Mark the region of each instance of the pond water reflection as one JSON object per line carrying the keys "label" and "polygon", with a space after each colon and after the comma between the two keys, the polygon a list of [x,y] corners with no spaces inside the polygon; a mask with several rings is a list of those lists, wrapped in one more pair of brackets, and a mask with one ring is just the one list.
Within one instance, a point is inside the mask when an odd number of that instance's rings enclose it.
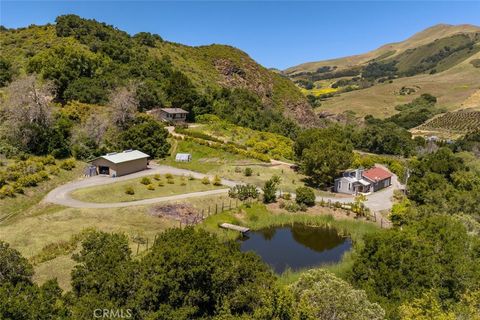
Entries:
{"label": "pond water reflection", "polygon": [[341,260],[343,254],[351,249],[352,244],[350,239],[339,235],[336,229],[327,227],[318,227],[308,226],[301,224],[294,224],[294,225],[271,227],[251,232],[246,236],[241,239],[241,251],[253,251],[256,253],[278,273],[282,273],[288,268],[295,270],[316,266],[324,264],[337,263]]}

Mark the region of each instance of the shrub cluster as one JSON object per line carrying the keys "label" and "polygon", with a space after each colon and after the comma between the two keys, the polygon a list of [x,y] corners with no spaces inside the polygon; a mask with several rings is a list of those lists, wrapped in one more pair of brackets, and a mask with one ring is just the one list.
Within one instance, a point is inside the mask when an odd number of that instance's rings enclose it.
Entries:
{"label": "shrub cluster", "polygon": [[[60,168],[66,170],[72,170],[64,166],[57,166],[55,159],[51,156],[44,157],[28,157],[24,159],[18,159],[3,163],[0,167],[0,199],[7,197],[11,197],[15,196],[15,193],[23,193],[24,188],[34,187],[42,182],[50,179],[50,175],[56,175],[60,173]],[[68,167],[75,166],[75,163],[72,159],[72,163]]]}

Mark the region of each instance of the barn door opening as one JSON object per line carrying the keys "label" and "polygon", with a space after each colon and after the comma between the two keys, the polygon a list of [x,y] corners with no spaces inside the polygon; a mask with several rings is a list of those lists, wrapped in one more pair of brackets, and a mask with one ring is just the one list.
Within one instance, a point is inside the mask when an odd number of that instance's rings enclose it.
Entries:
{"label": "barn door opening", "polygon": [[99,174],[103,174],[108,175],[110,174],[109,169],[109,167],[103,166],[99,166]]}

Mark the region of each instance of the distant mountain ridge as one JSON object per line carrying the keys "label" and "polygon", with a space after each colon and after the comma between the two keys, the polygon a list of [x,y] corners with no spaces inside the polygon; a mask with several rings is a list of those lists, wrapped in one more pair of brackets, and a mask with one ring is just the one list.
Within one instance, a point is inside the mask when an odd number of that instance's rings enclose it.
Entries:
{"label": "distant mountain ridge", "polygon": [[318,112],[340,113],[351,110],[360,116],[371,114],[381,117],[386,117],[395,113],[395,105],[409,102],[423,93],[430,93],[439,98],[439,105],[450,110],[468,107],[473,108],[480,107],[480,103],[477,98],[480,91],[480,27],[466,24],[460,25],[439,24],[424,30],[403,41],[387,44],[364,54],[322,61],[305,63],[281,71],[298,85],[306,95],[317,96]]}
{"label": "distant mountain ridge", "polygon": [[403,41],[386,44],[366,53],[321,61],[309,62],[305,63],[285,69],[283,72],[288,75],[293,75],[299,72],[315,72],[318,68],[329,65],[335,65],[340,68],[350,67],[365,63],[375,59],[379,59],[383,55],[391,51],[396,51],[394,55],[389,56],[390,58],[403,52],[406,50],[415,48],[433,42],[438,39],[444,38],[459,34],[472,34],[480,32],[480,26],[465,24],[460,25],[438,24],[417,33]]}

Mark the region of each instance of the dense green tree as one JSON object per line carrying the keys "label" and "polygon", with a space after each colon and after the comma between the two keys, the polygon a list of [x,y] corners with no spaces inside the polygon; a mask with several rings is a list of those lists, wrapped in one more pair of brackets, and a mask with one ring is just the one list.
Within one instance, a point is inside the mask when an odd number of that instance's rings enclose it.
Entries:
{"label": "dense green tree", "polygon": [[348,169],[353,160],[353,149],[351,145],[347,143],[339,143],[334,141],[324,140],[320,140],[315,143],[305,150],[302,155],[301,166],[302,170],[309,178],[314,186],[326,187],[332,185],[335,178],[339,176],[343,170]]}
{"label": "dense green tree", "polygon": [[395,124],[390,122],[384,123],[368,124],[363,130],[359,130],[355,139],[355,146],[363,150],[379,154],[388,154],[408,156],[414,152],[415,144],[411,137],[411,133]]}
{"label": "dense green tree", "polygon": [[76,319],[90,319],[94,308],[112,308],[130,309],[136,318],[182,319],[207,318],[219,313],[235,316],[240,315],[253,315],[260,307],[263,312],[280,312],[280,307],[272,306],[270,299],[270,290],[274,291],[274,277],[268,266],[261,262],[259,257],[251,253],[241,253],[236,242],[222,243],[214,236],[204,231],[196,231],[192,228],[169,230],[161,234],[146,255],[138,261],[132,259],[127,238],[121,235],[101,233],[92,233],[83,243],[83,249],[73,258],[79,263],[72,273],[72,296],[66,297]]}
{"label": "dense green tree", "polygon": [[469,289],[476,289],[480,284],[479,254],[480,240],[476,237],[469,235],[461,222],[444,215],[437,215],[422,219],[409,225],[401,230],[397,229],[368,235],[364,238],[365,243],[354,263],[349,279],[357,286],[365,290],[374,301],[380,302],[392,319],[398,319],[398,306],[405,302],[420,297],[422,293],[432,289],[437,290],[442,304],[446,305],[459,301],[461,295]]}
{"label": "dense green tree", "polygon": [[277,110],[271,110],[264,107],[258,96],[245,89],[223,89],[213,97],[213,110],[215,114],[222,118],[238,125],[262,131],[267,131],[281,134],[288,137],[293,138],[297,135],[298,127],[294,121],[286,118]]}
{"label": "dense green tree", "polygon": [[437,152],[425,155],[416,160],[412,160],[410,163],[411,176],[408,181],[408,197],[418,205],[422,212],[429,213],[439,213],[454,214],[461,213],[470,215],[480,220],[480,174],[467,167],[462,158],[455,154],[449,148],[440,148]]}
{"label": "dense green tree", "polygon": [[159,35],[150,33],[148,32],[139,32],[133,36],[133,39],[139,43],[139,44],[148,46],[149,47],[155,47],[155,46],[156,41],[162,42],[163,40]]}
{"label": "dense green tree", "polygon": [[129,128],[119,134],[117,144],[119,149],[136,149],[146,153],[155,158],[161,158],[167,155],[170,148],[170,145],[167,140],[168,132],[164,127],[164,126],[149,116],[143,115],[137,117]]}
{"label": "dense green tree", "polygon": [[410,129],[418,126],[425,122],[432,117],[442,111],[439,109],[435,108],[436,99],[437,98],[429,94],[422,94],[420,97],[415,99],[411,102],[407,104],[396,106],[396,110],[400,112],[384,120],[386,122],[392,122],[406,129]]}
{"label": "dense green tree", "polygon": [[11,62],[4,57],[0,56],[0,87],[6,86],[13,79],[14,73],[13,67]]}
{"label": "dense green tree", "polygon": [[363,70],[362,73],[362,77],[368,79],[375,79],[383,77],[392,77],[396,75],[397,70],[396,66],[395,66],[397,62],[396,61],[393,61],[389,62],[372,62],[367,65]]}
{"label": "dense green tree", "polygon": [[325,129],[308,129],[300,133],[293,147],[295,156],[299,160],[302,171],[309,177],[310,181],[313,185],[323,187],[331,185],[336,177],[344,170],[348,168],[353,160],[353,148],[346,130],[338,126],[332,126]]}
{"label": "dense green tree", "polygon": [[297,319],[309,319],[328,320],[332,319],[345,320],[355,319],[358,320],[365,320],[384,319],[385,311],[376,303],[370,303],[364,290],[356,290],[347,282],[336,277],[328,271],[321,269],[314,269],[303,273],[298,280],[290,286],[296,301],[296,307]]}
{"label": "dense green tree", "polygon": [[28,67],[28,72],[35,72],[41,75],[44,79],[48,79],[53,81],[56,87],[56,94],[59,99],[64,99],[64,93],[73,81],[83,77],[91,78],[95,76],[103,63],[106,63],[103,57],[91,52],[83,46],[70,39],[65,41],[39,53],[30,59]]}
{"label": "dense green tree", "polygon": [[454,142],[453,148],[456,152],[465,151],[469,151],[474,153],[478,156],[480,156],[480,129],[475,131],[468,133],[463,137]]}
{"label": "dense green tree", "polygon": [[175,316],[179,319],[207,317],[214,315],[216,311],[227,308],[232,315],[252,314],[260,302],[260,294],[273,285],[273,275],[269,268],[260,261],[259,257],[249,253],[241,253],[238,248],[238,244],[231,242],[221,246],[216,237],[204,231],[194,231],[192,227],[184,230],[175,229],[165,232],[158,237],[153,248],[141,262],[140,285],[139,291],[136,297],[136,303],[140,309],[161,318],[171,318]]}
{"label": "dense green tree", "polygon": [[97,77],[98,78],[81,77],[70,82],[64,93],[64,97],[68,102],[73,100],[86,103],[97,104],[106,104],[108,100],[108,91],[110,87],[109,83],[101,78]]}
{"label": "dense green tree", "polygon": [[58,319],[67,318],[68,313],[61,300],[61,290],[55,280],[51,280],[40,286],[32,282],[33,268],[26,259],[21,256],[19,252],[9,247],[7,243],[0,241],[0,319],[23,320],[37,320]]}

